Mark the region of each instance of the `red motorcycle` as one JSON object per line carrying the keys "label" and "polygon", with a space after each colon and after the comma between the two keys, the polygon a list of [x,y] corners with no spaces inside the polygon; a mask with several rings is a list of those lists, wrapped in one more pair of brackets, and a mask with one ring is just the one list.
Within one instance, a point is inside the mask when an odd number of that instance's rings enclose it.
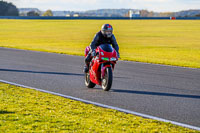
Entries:
{"label": "red motorcycle", "polygon": [[[112,85],[113,77],[113,73],[115,65],[118,60],[117,52],[115,50],[110,44],[103,44],[99,46],[98,46],[96,50],[96,56],[93,57],[91,62],[90,63],[89,68],[89,72],[85,74],[85,85],[89,88],[94,88],[96,84],[102,86],[103,90],[105,91],[109,91]],[[87,47],[85,51],[85,57],[86,57],[90,50],[90,47]]]}

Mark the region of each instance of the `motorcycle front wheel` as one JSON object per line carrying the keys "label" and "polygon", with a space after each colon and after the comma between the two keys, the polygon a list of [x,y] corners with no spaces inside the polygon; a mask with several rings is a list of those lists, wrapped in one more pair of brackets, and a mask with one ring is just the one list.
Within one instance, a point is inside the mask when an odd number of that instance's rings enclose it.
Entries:
{"label": "motorcycle front wheel", "polygon": [[102,80],[102,87],[104,91],[109,91],[111,89],[112,83],[113,78],[112,69],[111,67],[107,67],[106,70],[105,75]]}
{"label": "motorcycle front wheel", "polygon": [[90,79],[90,73],[88,72],[86,73],[85,74],[85,85],[89,88],[94,88],[96,84],[93,83]]}

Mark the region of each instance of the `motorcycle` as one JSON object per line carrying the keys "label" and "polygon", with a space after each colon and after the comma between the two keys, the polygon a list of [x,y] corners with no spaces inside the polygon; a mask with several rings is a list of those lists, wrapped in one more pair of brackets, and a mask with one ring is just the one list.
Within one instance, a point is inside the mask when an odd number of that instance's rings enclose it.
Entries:
{"label": "motorcycle", "polygon": [[[97,85],[95,84],[102,86],[102,87],[104,91],[108,91],[111,89],[113,78],[113,73],[115,66],[115,65],[118,60],[117,52],[115,50],[110,44],[102,44],[96,48],[96,55],[92,57],[92,59],[89,65],[89,72],[85,73],[85,85],[89,88],[93,88]],[[85,52],[85,57],[86,57],[90,50],[90,47],[86,47]]]}

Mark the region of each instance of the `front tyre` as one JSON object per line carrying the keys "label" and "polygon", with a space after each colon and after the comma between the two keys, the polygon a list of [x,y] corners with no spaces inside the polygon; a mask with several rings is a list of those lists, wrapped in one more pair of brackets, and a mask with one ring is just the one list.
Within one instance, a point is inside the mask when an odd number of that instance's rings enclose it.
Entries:
{"label": "front tyre", "polygon": [[106,70],[105,75],[102,80],[102,87],[104,91],[109,91],[111,89],[112,83],[113,78],[112,69],[111,67],[107,67]]}
{"label": "front tyre", "polygon": [[85,72],[85,85],[89,88],[94,88],[96,84],[94,84],[90,79],[90,75],[88,71],[86,74]]}

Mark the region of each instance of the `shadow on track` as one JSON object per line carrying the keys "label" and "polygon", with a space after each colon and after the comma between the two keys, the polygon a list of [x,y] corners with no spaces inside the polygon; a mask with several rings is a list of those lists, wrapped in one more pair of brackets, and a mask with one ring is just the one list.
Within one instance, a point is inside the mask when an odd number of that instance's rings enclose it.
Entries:
{"label": "shadow on track", "polygon": [[22,72],[26,73],[30,73],[43,74],[50,74],[61,75],[65,75],[78,76],[84,76],[84,74],[71,73],[67,73],[55,72],[47,72],[35,71],[23,70],[19,70],[5,69],[0,69],[0,71],[14,72],[20,72],[24,73]]}
{"label": "shadow on track", "polygon": [[127,90],[112,89],[111,90],[112,92],[121,93],[129,93],[134,94],[149,95],[164,96],[176,97],[189,98],[200,99],[200,96],[198,95],[193,95],[179,94],[167,93],[159,92],[155,92],[141,91]]}

